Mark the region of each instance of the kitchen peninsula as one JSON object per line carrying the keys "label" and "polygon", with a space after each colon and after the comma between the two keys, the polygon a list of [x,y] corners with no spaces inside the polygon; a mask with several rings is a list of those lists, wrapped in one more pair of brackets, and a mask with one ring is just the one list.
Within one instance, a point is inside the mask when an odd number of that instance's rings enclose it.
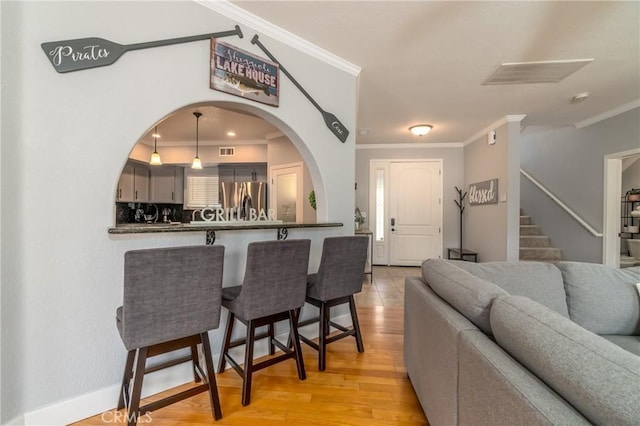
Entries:
{"label": "kitchen peninsula", "polygon": [[343,227],[342,223],[333,222],[321,223],[262,223],[259,221],[237,221],[229,222],[201,221],[202,224],[186,223],[164,224],[166,223],[136,224],[123,224],[108,228],[108,234],[130,234],[180,232],[190,232],[207,231],[206,244],[213,244],[215,241],[215,233],[218,231],[231,231],[252,230],[277,229],[277,239],[287,239],[289,229],[312,228]]}

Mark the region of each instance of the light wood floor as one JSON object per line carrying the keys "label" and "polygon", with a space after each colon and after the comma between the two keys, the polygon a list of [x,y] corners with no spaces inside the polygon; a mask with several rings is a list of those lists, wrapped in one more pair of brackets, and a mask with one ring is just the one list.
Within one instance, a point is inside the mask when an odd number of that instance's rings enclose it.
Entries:
{"label": "light wood floor", "polygon": [[[267,368],[254,374],[251,404],[243,408],[240,402],[241,380],[237,373],[230,369],[216,376],[223,414],[223,418],[214,424],[223,425],[429,425],[406,375],[402,354],[403,332],[403,300],[405,275],[419,275],[419,268],[375,267],[373,283],[366,277],[362,292],[356,298],[365,348],[363,355],[357,352],[354,339],[348,338],[328,345],[327,368],[324,373],[317,370],[317,352],[302,344],[307,377],[305,381],[298,380],[294,362],[289,360]],[[142,418],[138,424],[149,424],[154,426],[183,424],[194,425],[214,425],[207,394],[203,393],[189,399],[153,412]],[[124,424],[112,420],[124,417],[123,412],[112,411],[75,423],[81,425]],[[183,385],[185,389],[192,385]]]}

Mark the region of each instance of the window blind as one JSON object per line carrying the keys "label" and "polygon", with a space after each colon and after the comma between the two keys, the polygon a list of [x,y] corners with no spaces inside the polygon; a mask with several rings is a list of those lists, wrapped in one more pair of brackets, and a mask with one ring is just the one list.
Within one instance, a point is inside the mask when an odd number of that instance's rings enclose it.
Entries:
{"label": "window blind", "polygon": [[219,205],[219,177],[210,175],[192,175],[187,177],[187,199],[185,204],[187,209],[203,208],[203,207]]}

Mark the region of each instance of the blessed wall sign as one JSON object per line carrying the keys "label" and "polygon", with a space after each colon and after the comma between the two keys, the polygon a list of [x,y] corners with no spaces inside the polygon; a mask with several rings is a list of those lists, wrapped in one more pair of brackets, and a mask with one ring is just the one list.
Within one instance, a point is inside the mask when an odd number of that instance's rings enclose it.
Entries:
{"label": "blessed wall sign", "polygon": [[469,186],[468,197],[469,204],[471,205],[498,204],[498,179],[492,179],[490,180],[484,181],[472,184]]}

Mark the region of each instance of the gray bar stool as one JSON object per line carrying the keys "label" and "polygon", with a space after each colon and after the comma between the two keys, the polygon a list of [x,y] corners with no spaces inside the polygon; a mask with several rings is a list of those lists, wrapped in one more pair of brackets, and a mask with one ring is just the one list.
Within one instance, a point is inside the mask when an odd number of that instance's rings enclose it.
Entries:
{"label": "gray bar stool", "polygon": [[[185,247],[136,250],[126,252],[124,260],[124,292],[123,305],[116,310],[117,327],[128,353],[117,409],[128,408],[127,417],[129,425],[135,425],[139,416],[208,390],[213,417],[217,420],[222,417],[211,352],[208,331],[218,328],[220,319],[224,250],[224,246]],[[140,407],[141,392],[144,374],[182,363],[192,361],[195,382],[201,384],[176,394]],[[184,348],[190,348],[190,354],[152,367],[146,368],[147,358]],[[206,375],[201,369],[197,348],[201,343],[205,360]],[[130,380],[133,379],[133,387],[130,393]]]}
{"label": "gray bar stool", "polygon": [[[310,240],[281,240],[277,241],[254,242],[248,245],[246,268],[243,285],[223,288],[222,305],[229,310],[223,346],[220,356],[218,372],[223,373],[227,361],[243,379],[242,406],[250,404],[252,376],[254,372],[290,358],[295,358],[299,378],[303,381],[306,377],[297,329],[297,310],[304,305],[310,246]],[[268,337],[270,355],[275,354],[275,345],[285,353],[254,365],[253,354],[255,340]],[[274,323],[285,319],[289,321],[292,348],[274,339]],[[244,369],[229,355],[229,349],[241,345],[245,345]],[[246,326],[246,337],[232,342],[231,339],[235,318]],[[255,329],[264,326],[269,326],[266,333],[256,335]]]}
{"label": "gray bar stool", "polygon": [[[318,322],[319,326],[319,341],[316,343],[302,335],[299,336],[301,341],[319,351],[318,366],[320,371],[326,370],[326,348],[328,344],[349,336],[355,336],[358,353],[363,353],[364,349],[353,295],[361,291],[364,277],[364,270],[367,256],[368,236],[346,236],[344,237],[329,237],[324,240],[321,261],[317,274],[308,275],[306,302],[319,308],[319,316],[300,322],[299,327]],[[352,320],[352,327],[348,328],[331,321],[329,308],[348,303]],[[340,334],[330,337],[330,326],[340,330]]]}

